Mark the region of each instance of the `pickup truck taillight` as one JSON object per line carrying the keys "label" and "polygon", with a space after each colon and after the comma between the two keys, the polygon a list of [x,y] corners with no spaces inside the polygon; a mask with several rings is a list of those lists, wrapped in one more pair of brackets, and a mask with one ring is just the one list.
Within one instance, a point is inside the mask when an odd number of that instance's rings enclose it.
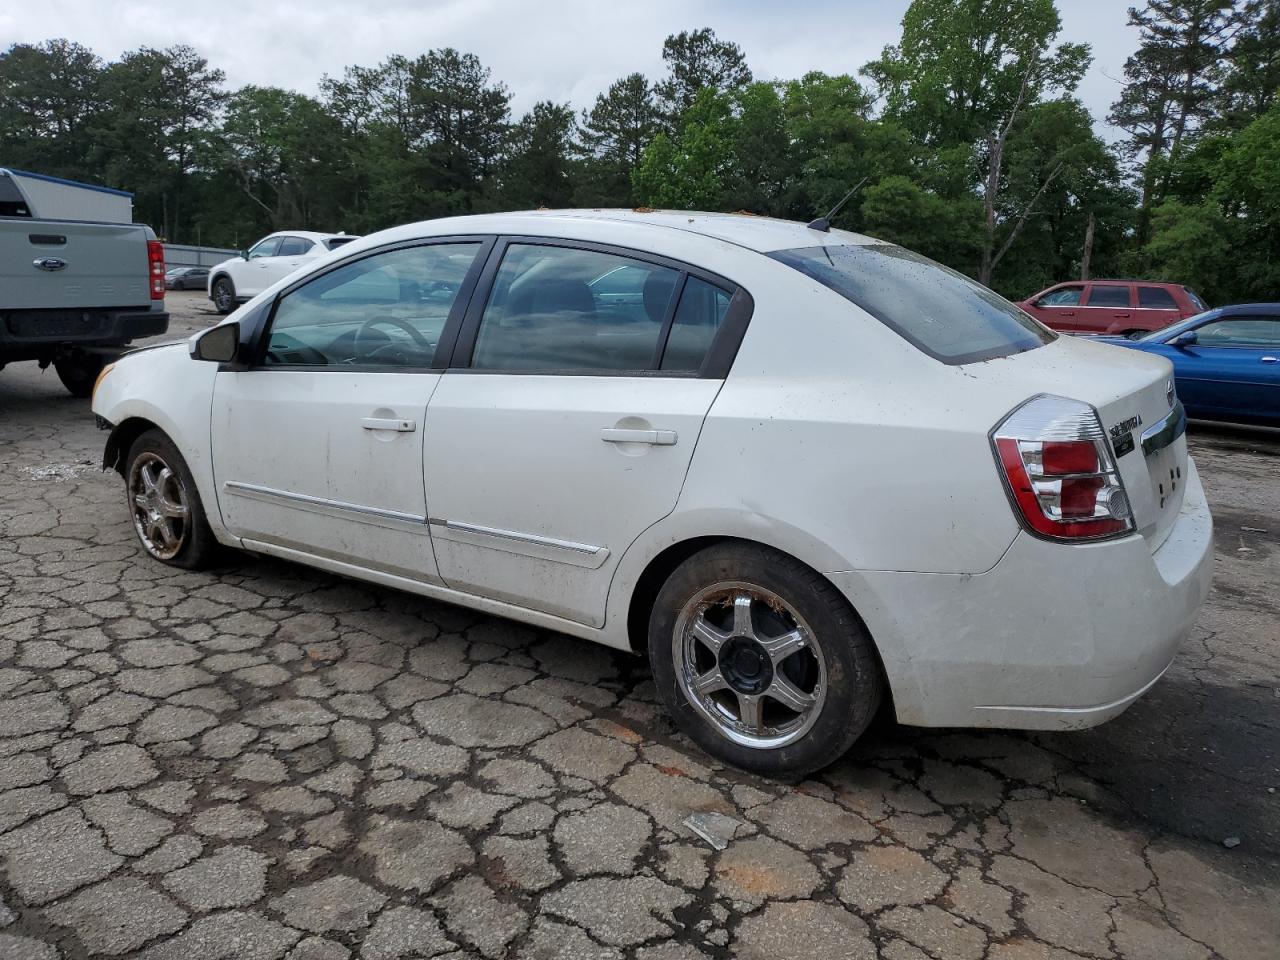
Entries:
{"label": "pickup truck taillight", "polygon": [[165,265],[163,245],[160,240],[149,240],[147,244],[149,271],[150,294],[151,300],[162,300],[165,296]]}
{"label": "pickup truck taillight", "polygon": [[992,433],[996,457],[1014,505],[1028,529],[1039,535],[1053,540],[1078,541],[1113,537],[1133,531],[1134,523],[1125,489],[1096,411],[1086,403],[1055,396],[1037,396],[1013,411]]}

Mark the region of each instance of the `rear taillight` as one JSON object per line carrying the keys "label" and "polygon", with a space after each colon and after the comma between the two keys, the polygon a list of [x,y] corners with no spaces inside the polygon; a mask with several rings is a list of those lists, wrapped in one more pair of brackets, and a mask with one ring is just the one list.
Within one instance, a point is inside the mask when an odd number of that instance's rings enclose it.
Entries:
{"label": "rear taillight", "polygon": [[152,300],[162,300],[165,295],[165,265],[163,243],[158,240],[148,240],[147,246],[149,269],[150,295]]}
{"label": "rear taillight", "polygon": [[1127,496],[1096,411],[1086,403],[1055,396],[1039,396],[1026,402],[1007,417],[992,434],[997,459],[1015,507],[1026,525],[1034,532],[1050,539],[1074,541],[1111,537],[1133,531],[1134,524]]}

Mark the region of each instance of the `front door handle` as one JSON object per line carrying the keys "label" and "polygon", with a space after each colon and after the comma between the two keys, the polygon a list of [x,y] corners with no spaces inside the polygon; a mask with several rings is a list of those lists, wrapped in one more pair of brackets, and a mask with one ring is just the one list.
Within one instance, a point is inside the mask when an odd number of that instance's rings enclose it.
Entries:
{"label": "front door handle", "polygon": [[606,428],[601,431],[601,438],[604,442],[613,443],[640,443],[654,445],[675,445],[677,441],[677,433],[672,430],[642,429]]}
{"label": "front door handle", "polygon": [[416,421],[404,419],[370,418],[362,418],[361,423],[362,429],[377,431],[412,432],[416,431]]}
{"label": "front door handle", "polygon": [[1275,363],[1280,362],[1280,357],[1272,356],[1265,356],[1261,357],[1261,363]]}

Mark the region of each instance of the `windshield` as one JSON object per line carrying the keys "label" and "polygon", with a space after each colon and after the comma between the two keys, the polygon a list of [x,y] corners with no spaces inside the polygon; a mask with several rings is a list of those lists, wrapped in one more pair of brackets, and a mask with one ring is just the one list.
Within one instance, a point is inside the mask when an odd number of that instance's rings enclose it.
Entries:
{"label": "windshield", "polygon": [[1178,322],[1134,338],[1137,342],[1163,342],[1171,339],[1187,329],[1191,329],[1199,325],[1212,311],[1206,311]]}
{"label": "windshield", "polygon": [[1007,300],[965,276],[906,249],[888,244],[798,248],[773,252],[769,256],[806,274],[860,307],[928,355],[950,365],[963,364],[1031,350],[1054,340],[1057,336]]}

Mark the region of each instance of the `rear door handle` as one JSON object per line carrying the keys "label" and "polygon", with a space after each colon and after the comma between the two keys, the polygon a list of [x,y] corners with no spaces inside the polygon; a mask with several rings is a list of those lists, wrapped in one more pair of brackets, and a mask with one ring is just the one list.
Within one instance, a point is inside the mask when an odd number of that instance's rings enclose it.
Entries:
{"label": "rear door handle", "polygon": [[607,428],[601,430],[601,438],[604,442],[613,443],[641,443],[653,445],[675,445],[677,441],[677,433],[672,430]]}
{"label": "rear door handle", "polygon": [[417,429],[415,420],[401,419],[369,418],[362,418],[361,423],[362,428],[367,430],[401,432],[413,432]]}

